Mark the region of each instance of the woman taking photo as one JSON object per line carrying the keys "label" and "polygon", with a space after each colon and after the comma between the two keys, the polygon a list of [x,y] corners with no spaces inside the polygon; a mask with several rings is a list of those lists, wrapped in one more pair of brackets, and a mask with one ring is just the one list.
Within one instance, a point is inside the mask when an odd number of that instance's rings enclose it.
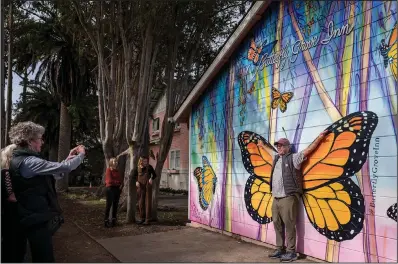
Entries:
{"label": "woman taking photo", "polygon": [[63,221],[62,214],[55,189],[55,179],[59,179],[63,177],[64,173],[68,173],[77,168],[82,162],[85,155],[85,150],[84,146],[79,146],[71,150],[66,160],[62,162],[51,162],[41,158],[40,154],[43,143],[42,137],[45,131],[44,127],[32,122],[21,122],[11,128],[9,134],[11,142],[17,146],[13,153],[9,170],[11,177],[12,185],[17,201],[19,222],[25,236],[29,242],[31,252],[32,262],[40,262],[44,263],[55,262],[53,249],[52,236],[56,230],[60,227]]}
{"label": "woman taking photo", "polygon": [[[105,180],[106,188],[106,203],[105,216],[104,223],[105,227],[112,227],[116,225],[117,217],[117,213],[119,202],[120,194],[123,187],[122,182],[121,176],[117,168],[118,163],[116,158],[111,158],[109,162],[109,166],[106,170]],[[110,211],[112,207],[112,220],[109,219]]]}

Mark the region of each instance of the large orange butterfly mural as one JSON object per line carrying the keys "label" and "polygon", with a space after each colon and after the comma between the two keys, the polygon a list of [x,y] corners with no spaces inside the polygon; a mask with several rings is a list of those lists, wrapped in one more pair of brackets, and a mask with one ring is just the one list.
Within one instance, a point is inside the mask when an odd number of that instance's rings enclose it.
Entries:
{"label": "large orange butterfly mural", "polygon": [[[378,118],[375,113],[368,111],[353,113],[339,120],[326,129],[330,132],[303,164],[301,168],[303,177],[303,193],[302,198],[307,216],[314,228],[321,234],[331,240],[339,241],[350,240],[362,230],[365,210],[364,199],[360,189],[350,177],[360,170],[367,159],[370,139],[378,123]],[[261,136],[251,131],[242,131],[237,138],[241,151],[244,166],[250,175],[246,183],[244,197],[247,210],[252,219],[261,224],[270,223],[272,219],[272,206],[273,198],[270,192],[270,179],[275,150],[271,144]],[[263,142],[267,150],[260,149],[257,145],[259,141]]]}

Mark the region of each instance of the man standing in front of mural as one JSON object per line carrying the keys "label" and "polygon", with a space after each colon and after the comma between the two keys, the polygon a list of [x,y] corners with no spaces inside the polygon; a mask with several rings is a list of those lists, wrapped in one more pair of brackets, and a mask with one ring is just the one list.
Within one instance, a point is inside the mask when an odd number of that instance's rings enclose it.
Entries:
{"label": "man standing in front of mural", "polygon": [[[290,143],[288,139],[284,138],[279,139],[275,144],[278,153],[275,157],[271,173],[270,186],[271,192],[274,198],[272,206],[272,218],[276,235],[276,251],[269,255],[270,258],[279,258],[284,262],[288,262],[297,260],[296,247],[296,222],[300,196],[302,193],[302,178],[300,169],[301,165],[308,155],[314,151],[329,131],[324,131],[319,136],[312,144],[305,149],[297,153],[291,153]],[[257,145],[265,150],[266,147],[261,140]],[[287,239],[287,250],[285,250],[285,236]],[[286,229],[286,237],[285,234],[285,227]]]}

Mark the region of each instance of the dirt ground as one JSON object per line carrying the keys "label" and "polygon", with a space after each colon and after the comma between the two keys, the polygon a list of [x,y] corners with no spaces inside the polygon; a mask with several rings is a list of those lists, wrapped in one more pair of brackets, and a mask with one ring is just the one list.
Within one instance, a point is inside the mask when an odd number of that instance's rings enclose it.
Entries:
{"label": "dirt ground", "polygon": [[167,207],[159,208],[158,214],[159,218],[159,222],[153,222],[148,226],[142,226],[134,224],[124,224],[125,213],[119,213],[118,217],[119,221],[118,225],[113,228],[105,228],[103,222],[105,204],[105,200],[100,200],[95,198],[90,195],[69,193],[69,194],[59,196],[61,206],[64,212],[65,223],[56,234],[54,238],[55,257],[57,262],[119,262],[99,244],[93,239],[98,239],[154,233],[186,228],[185,225],[187,221],[187,210]]}

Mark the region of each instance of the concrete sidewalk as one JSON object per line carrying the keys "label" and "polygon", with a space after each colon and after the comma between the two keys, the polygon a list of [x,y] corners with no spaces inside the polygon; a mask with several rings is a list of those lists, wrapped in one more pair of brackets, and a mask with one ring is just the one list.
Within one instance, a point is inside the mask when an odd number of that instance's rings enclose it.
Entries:
{"label": "concrete sidewalk", "polygon": [[[121,262],[280,262],[279,259],[270,259],[266,256],[274,250],[268,248],[237,240],[225,235],[199,228],[186,227],[185,229],[166,232],[148,234],[136,236],[120,237],[98,240],[103,246]],[[307,259],[301,259],[296,262],[313,262]]]}

